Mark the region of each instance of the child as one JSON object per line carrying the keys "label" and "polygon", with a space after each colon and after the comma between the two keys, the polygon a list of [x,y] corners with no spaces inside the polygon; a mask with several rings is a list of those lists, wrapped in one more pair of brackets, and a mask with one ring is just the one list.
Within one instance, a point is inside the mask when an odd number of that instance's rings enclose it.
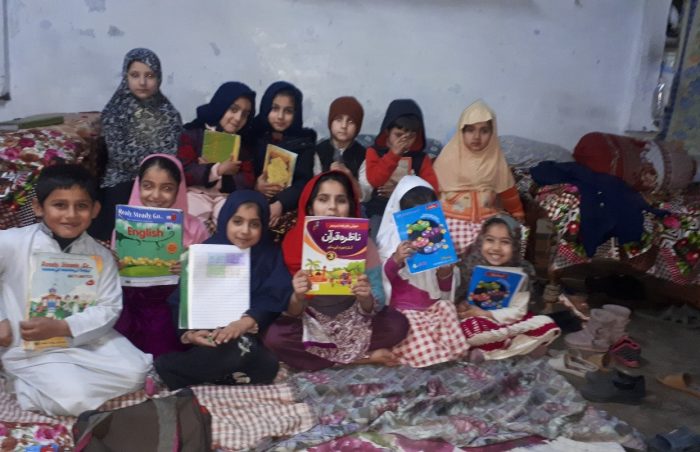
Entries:
{"label": "child", "polygon": [[362,106],[354,97],[346,96],[335,99],[329,107],[328,124],[331,137],[316,144],[314,156],[314,175],[332,170],[348,171],[355,179],[359,179],[359,172],[365,158],[365,148],[355,140],[361,129],[364,114]]}
{"label": "child", "polygon": [[384,117],[380,132],[375,141],[374,146],[367,149],[366,156],[366,178],[374,190],[370,199],[366,204],[366,214],[372,221],[371,226],[373,236],[376,236],[381,218],[389,198],[397,184],[399,175],[413,174],[422,178],[437,190],[438,186],[438,180],[433,170],[430,158],[423,152],[426,143],[422,113],[418,105],[412,99],[399,99],[391,102]]}
{"label": "child", "polygon": [[[175,333],[167,300],[168,296],[176,289],[176,285],[159,285],[147,287],[123,287],[124,310],[114,328],[131,340],[134,345],[143,351],[151,354],[155,357],[171,351],[182,349],[175,337]],[[134,182],[129,205],[138,206],[181,209],[184,213],[183,230],[183,247],[187,248],[192,244],[201,243],[209,237],[208,231],[199,219],[187,213],[188,209],[184,172],[177,157],[165,154],[153,154],[142,161],[136,181]],[[171,273],[180,274],[180,262],[170,267]]]}
{"label": "child", "polygon": [[[107,400],[142,388],[144,379],[152,364],[151,356],[143,353],[112,328],[121,311],[122,295],[115,262],[110,252],[84,232],[101,207],[96,200],[96,185],[90,173],[79,165],[57,165],[44,168],[36,184],[37,199],[34,204],[35,213],[43,222],[30,226],[0,231],[0,338],[3,367],[22,409],[42,412],[51,415],[76,416],[84,411],[96,409]],[[97,256],[98,264],[97,299],[95,304],[62,320],[45,318],[26,319],[31,255],[38,252],[65,253]],[[69,337],[69,347],[31,351],[23,349],[22,340],[42,340],[55,337]]]}
{"label": "child", "polygon": [[408,241],[400,241],[397,226],[393,216],[395,212],[438,200],[431,185],[419,177],[409,175],[401,179],[389,199],[378,234],[378,241],[380,257],[384,263],[385,291],[391,306],[403,313],[409,320],[410,328],[407,338],[392,349],[400,363],[415,367],[424,367],[461,358],[465,355],[469,348],[462,333],[453,301],[455,289],[459,281],[459,274],[453,271],[453,264],[415,274],[409,273],[406,267],[406,259],[416,251]]}
{"label": "child", "polygon": [[[238,190],[230,195],[221,210],[216,233],[206,243],[212,244],[235,245],[242,249],[251,248],[250,308],[241,318],[215,330],[187,330],[181,336],[182,343],[193,345],[188,351],[166,354],[156,359],[155,366],[159,375],[170,390],[203,383],[232,384],[247,382],[254,384],[267,384],[273,381],[280,366],[272,353],[263,346],[258,337],[279,314],[286,309],[292,293],[289,275],[285,268],[281,253],[268,239],[267,230],[269,211],[267,200],[260,194],[250,190]],[[175,319],[179,314],[179,290],[170,299]]]}
{"label": "child", "polygon": [[124,59],[121,83],[102,112],[102,129],[107,149],[107,159],[105,173],[101,185],[103,190],[102,199],[102,213],[89,230],[99,240],[108,241],[114,227],[114,209],[117,204],[124,204],[128,199],[132,184],[138,172],[138,162],[155,150],[165,153],[175,155],[182,126],[180,114],[165,96],[159,90],[162,80],[161,64],[155,53],[148,49],[138,48],[128,52]]}
{"label": "child", "polygon": [[[270,203],[270,225],[274,227],[280,220],[283,213],[290,212],[295,208],[304,185],[313,176],[313,151],[316,140],[316,133],[311,129],[303,128],[302,105],[303,97],[301,91],[289,82],[280,81],[274,83],[266,90],[261,101],[259,114],[254,118],[253,133],[255,144],[254,166],[257,179],[255,188],[267,197]],[[284,188],[280,185],[267,183],[266,175],[263,174],[264,160],[268,144],[274,144],[298,155],[291,187]]]}
{"label": "child", "polygon": [[256,93],[243,83],[237,82],[227,82],[220,86],[209,103],[197,107],[197,118],[184,126],[185,130],[181,136],[178,151],[178,157],[184,165],[188,194],[189,212],[206,224],[216,225],[219,211],[227,199],[227,195],[237,189],[253,188],[254,178],[251,153],[247,142],[242,142],[237,161],[230,160],[218,163],[207,162],[202,157],[202,149],[206,129],[233,134],[239,134],[243,138],[249,138],[247,130],[255,111],[255,99]]}
{"label": "child", "polygon": [[441,201],[452,237],[459,254],[463,253],[469,244],[473,242],[484,220],[504,209],[520,221],[524,221],[524,213],[511,171],[507,164],[498,139],[495,113],[484,103],[478,99],[462,113],[454,136],[442,150],[435,162],[434,168],[439,180]]}
{"label": "child", "polygon": [[[282,245],[285,263],[293,278],[294,293],[286,315],[279,318],[269,329],[265,337],[265,344],[276,354],[279,359],[294,368],[311,371],[330,367],[336,364],[371,363],[395,365],[396,361],[389,349],[405,337],[409,324],[404,316],[390,308],[379,309],[378,299],[382,294],[378,254],[372,242],[368,244],[366,274],[360,277],[350,296],[316,296],[309,299],[305,294],[311,288],[308,273],[301,269],[303,230],[306,215],[349,217],[359,217],[359,197],[349,177],[344,172],[332,171],[314,177],[306,186],[299,202],[297,224],[285,237]],[[312,337],[321,335],[329,347],[307,345],[302,342],[304,336]]]}
{"label": "child", "polygon": [[[462,283],[457,291],[455,299],[462,329],[470,346],[480,349],[486,359],[499,359],[528,354],[538,348],[547,346],[559,336],[560,330],[550,317],[542,315],[534,316],[527,312],[534,269],[531,264],[520,257],[520,226],[516,220],[506,215],[499,215],[489,218],[484,222],[480,233],[459,265],[462,276]],[[467,291],[473,270],[477,265],[519,267],[528,275],[529,281],[524,290],[516,294],[508,307],[488,311],[466,303]]]}

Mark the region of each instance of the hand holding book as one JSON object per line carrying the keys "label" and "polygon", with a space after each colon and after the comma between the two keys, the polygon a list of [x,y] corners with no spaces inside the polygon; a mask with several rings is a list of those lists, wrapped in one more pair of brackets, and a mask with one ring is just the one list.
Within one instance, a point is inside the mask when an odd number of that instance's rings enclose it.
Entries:
{"label": "hand holding book", "polygon": [[66,321],[44,317],[37,317],[19,322],[21,338],[27,341],[40,341],[57,337],[72,337],[72,333]]}

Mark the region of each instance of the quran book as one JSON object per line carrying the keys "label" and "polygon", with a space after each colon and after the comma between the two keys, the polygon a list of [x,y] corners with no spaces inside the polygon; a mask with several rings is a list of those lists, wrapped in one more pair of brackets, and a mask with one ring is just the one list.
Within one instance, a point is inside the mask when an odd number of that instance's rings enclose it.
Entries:
{"label": "quran book", "polygon": [[263,171],[266,175],[267,182],[271,184],[278,184],[287,187],[292,184],[296,162],[297,154],[271,144],[268,144],[266,152]]}
{"label": "quran book", "polygon": [[228,160],[237,161],[239,158],[241,139],[240,135],[233,134],[208,130],[205,130],[202,151],[202,156],[208,163],[220,163]]}

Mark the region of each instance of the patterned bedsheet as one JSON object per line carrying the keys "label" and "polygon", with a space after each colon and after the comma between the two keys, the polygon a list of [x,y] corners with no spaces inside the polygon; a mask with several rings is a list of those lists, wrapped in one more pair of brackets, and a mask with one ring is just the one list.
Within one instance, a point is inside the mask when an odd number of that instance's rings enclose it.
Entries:
{"label": "patterned bedsheet", "polygon": [[65,114],[64,124],[40,128],[0,133],[0,229],[27,225],[35,221],[31,209],[31,201],[34,196],[33,189],[33,180],[44,166],[55,162],[82,163],[94,171],[97,145],[100,132],[100,114],[96,112]]}
{"label": "patterned bedsheet", "polygon": [[[603,258],[619,260],[653,276],[679,284],[686,284],[700,285],[700,203],[695,196],[677,196],[671,201],[653,203],[654,207],[669,211],[670,215],[660,219],[649,213],[645,213],[644,222],[644,230],[640,242],[620,244],[614,237],[599,247],[594,258]],[[554,270],[592,261],[584,252],[580,234],[580,200],[577,188],[569,183],[539,187],[533,201],[546,211],[548,217],[556,227],[557,235],[556,250],[551,264]]]}

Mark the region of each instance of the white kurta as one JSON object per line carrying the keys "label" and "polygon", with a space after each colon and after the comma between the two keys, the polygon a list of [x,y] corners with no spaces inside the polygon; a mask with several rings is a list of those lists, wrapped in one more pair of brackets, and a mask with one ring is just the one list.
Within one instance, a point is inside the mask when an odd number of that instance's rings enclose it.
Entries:
{"label": "white kurta", "polygon": [[60,247],[43,223],[26,227],[0,231],[0,320],[9,319],[13,333],[13,342],[9,348],[0,348],[3,365],[7,376],[13,384],[19,404],[23,409],[43,412],[53,415],[77,415],[84,411],[96,409],[107,400],[142,388],[145,377],[152,365],[152,356],[143,353],[112,328],[121,313],[122,305],[122,294],[115,261],[110,252],[85,233],[71,244],[64,252],[101,256],[104,266],[98,280],[98,299],[95,305],[66,319],[73,336],[70,347],[33,351],[23,350],[18,324],[25,316],[30,276],[30,256],[36,252],[61,252]]}

